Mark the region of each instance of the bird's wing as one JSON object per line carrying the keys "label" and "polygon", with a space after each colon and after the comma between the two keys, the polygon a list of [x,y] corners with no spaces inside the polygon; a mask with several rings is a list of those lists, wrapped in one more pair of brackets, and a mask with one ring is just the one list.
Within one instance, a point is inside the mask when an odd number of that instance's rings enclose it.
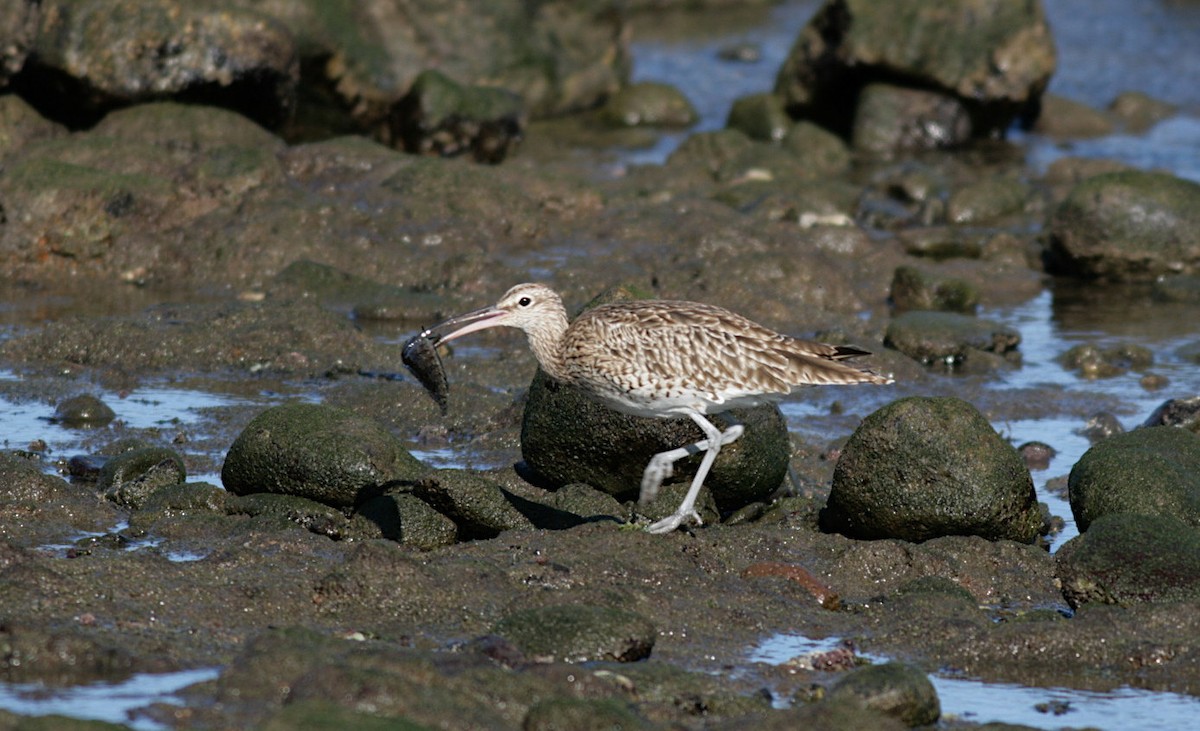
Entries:
{"label": "bird's wing", "polygon": [[572,368],[619,379],[626,392],[656,386],[665,390],[685,388],[705,394],[711,400],[718,402],[744,395],[786,393],[792,388],[787,376],[792,369],[788,355],[779,348],[789,339],[723,308],[688,302],[653,301],[606,304],[583,313],[569,328],[564,356]]}

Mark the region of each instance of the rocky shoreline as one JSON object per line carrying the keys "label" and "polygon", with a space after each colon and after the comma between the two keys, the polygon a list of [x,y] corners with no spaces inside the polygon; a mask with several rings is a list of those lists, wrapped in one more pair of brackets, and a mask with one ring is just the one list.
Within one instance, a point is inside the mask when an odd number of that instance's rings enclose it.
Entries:
{"label": "rocky shoreline", "polygon": [[[885,23],[866,1],[827,2],[801,34],[771,93],[739,98],[724,130],[691,134],[665,163],[601,172],[612,153],[584,145],[645,138],[692,119],[675,89],[628,84],[628,28],[646,20],[631,3],[495,3],[487,13],[453,3],[366,3],[336,19],[326,3],[227,3],[220,12],[169,2],[42,2],[14,3],[0,82],[0,251],[11,301],[74,301],[66,315],[22,314],[0,339],[3,398],[55,405],[54,422],[81,433],[82,454],[60,454],[35,440],[0,453],[0,637],[5,681],[58,687],[194,668],[220,668],[220,675],[138,715],[170,728],[671,728],[907,728],[936,724],[940,707],[925,674],[948,670],[987,681],[1101,690],[1128,686],[1200,696],[1199,425],[1194,398],[1155,373],[1154,354],[1133,348],[1073,347],[1061,363],[1084,380],[1136,373],[1164,406],[1127,434],[1111,428],[1073,467],[1065,490],[1081,534],[1052,554],[1044,545],[1058,522],[1038,500],[1029,471],[1045,444],[1018,449],[991,425],[1052,408],[1085,422],[1104,402],[1035,384],[1014,401],[988,392],[988,384],[1022,368],[1021,330],[977,315],[981,308],[1025,302],[1058,280],[1106,293],[1153,291],[1154,301],[1191,306],[1200,270],[1200,184],[1107,161],[1065,157],[1038,174],[999,132],[1021,123],[1064,140],[1102,123],[1131,130],[1174,111],[1138,93],[1102,113],[1045,96],[1056,53],[1040,2],[1012,3],[997,17],[927,13],[914,1]],[[898,385],[820,392],[843,429],[812,442],[774,406],[747,415],[743,450],[724,450],[703,503],[706,526],[659,537],[640,530],[657,509],[638,510],[620,465],[579,452],[582,440],[640,439],[678,425],[617,423],[555,389],[514,334],[483,334],[445,354],[450,387],[447,416],[400,367],[403,338],[438,319],[491,302],[513,282],[549,282],[574,309],[605,298],[657,296],[719,303],[787,333],[864,347]],[[209,408],[198,424],[129,428],[120,400],[88,398],[153,382],[249,394],[248,402]],[[842,640],[838,649],[779,665],[746,662],[749,648],[781,631]],[[468,455],[452,469],[414,458],[425,448]],[[683,463],[659,500],[669,513],[690,469]],[[32,728],[32,720],[0,711],[4,728]],[[463,44],[473,51],[440,66],[436,60]],[[799,483],[776,494],[785,465]],[[904,32],[912,58],[886,42]],[[188,479],[221,473],[222,486]]]}

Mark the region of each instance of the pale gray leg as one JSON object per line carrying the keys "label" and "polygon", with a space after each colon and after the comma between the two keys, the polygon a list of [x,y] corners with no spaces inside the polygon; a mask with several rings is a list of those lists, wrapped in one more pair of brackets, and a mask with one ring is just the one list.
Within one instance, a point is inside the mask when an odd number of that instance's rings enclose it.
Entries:
{"label": "pale gray leg", "polygon": [[648,532],[659,534],[673,531],[689,519],[694,519],[697,524],[703,523],[694,507],[700,490],[722,446],[733,442],[743,434],[744,426],[736,423],[722,432],[699,412],[693,412],[688,414],[704,432],[707,438],[690,445],[654,455],[643,476],[642,492],[638,502],[646,502],[656,494],[663,479],[670,475],[673,463],[684,457],[702,451],[706,452],[683,502],[672,515],[647,527]]}
{"label": "pale gray leg", "polygon": [[[640,505],[645,505],[656,497],[663,482],[673,475],[673,464],[680,459],[708,450],[709,441],[707,438],[692,444],[655,454],[651,459],[644,471],[638,501]],[[744,428],[742,424],[734,424],[721,434],[720,447],[730,443],[742,435]]]}

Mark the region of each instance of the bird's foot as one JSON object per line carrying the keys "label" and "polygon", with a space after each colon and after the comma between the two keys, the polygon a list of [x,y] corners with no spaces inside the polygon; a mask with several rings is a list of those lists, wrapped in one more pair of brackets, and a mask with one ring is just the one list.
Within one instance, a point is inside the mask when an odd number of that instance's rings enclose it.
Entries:
{"label": "bird's foot", "polygon": [[663,482],[673,474],[673,464],[674,460],[660,459],[663,454],[653,456],[643,474],[638,502],[641,506],[647,504],[656,497]]}
{"label": "bird's foot", "polygon": [[674,531],[690,519],[695,521],[696,525],[703,525],[703,521],[696,510],[692,509],[685,511],[679,511],[663,519],[652,524],[646,528],[646,531],[653,534],[666,534]]}

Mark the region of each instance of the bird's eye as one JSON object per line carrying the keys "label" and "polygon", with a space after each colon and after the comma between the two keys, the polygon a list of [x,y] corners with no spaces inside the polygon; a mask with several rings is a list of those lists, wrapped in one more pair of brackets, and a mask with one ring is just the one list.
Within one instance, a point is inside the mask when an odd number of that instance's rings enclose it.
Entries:
{"label": "bird's eye", "polygon": [[521,307],[527,307],[532,303],[532,299],[529,297],[521,297],[517,304]]}

